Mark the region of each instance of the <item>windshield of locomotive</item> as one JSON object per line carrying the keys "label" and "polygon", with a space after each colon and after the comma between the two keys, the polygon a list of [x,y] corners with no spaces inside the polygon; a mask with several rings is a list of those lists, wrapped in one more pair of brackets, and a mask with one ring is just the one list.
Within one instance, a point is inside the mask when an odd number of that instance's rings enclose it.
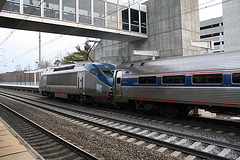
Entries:
{"label": "windshield of locomotive", "polygon": [[104,68],[100,70],[104,73],[104,75],[107,77],[111,77],[112,78],[113,77],[113,73],[110,69]]}

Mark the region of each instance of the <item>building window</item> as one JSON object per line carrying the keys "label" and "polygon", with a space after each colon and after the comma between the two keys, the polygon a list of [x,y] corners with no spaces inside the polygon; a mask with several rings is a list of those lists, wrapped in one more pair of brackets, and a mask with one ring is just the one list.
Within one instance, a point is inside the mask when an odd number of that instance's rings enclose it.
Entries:
{"label": "building window", "polygon": [[129,19],[128,12],[128,8],[127,8],[123,10],[122,13],[122,29],[125,30],[129,30]]}
{"label": "building window", "polygon": [[[130,30],[132,31],[139,32],[141,28],[141,33],[147,33],[147,27],[146,23],[147,19],[146,15],[147,15],[146,13],[141,11],[140,13],[139,10],[131,9],[130,10],[130,20],[131,18],[130,25],[131,23]],[[122,29],[125,30],[129,30],[129,11],[127,7],[125,10],[122,10]],[[139,26],[139,13],[141,17],[141,23]]]}
{"label": "building window", "polygon": [[44,16],[46,17],[59,19],[59,0],[45,0],[44,3]]}
{"label": "building window", "polygon": [[240,73],[235,73],[233,74],[232,75],[232,83],[240,83]]}
{"label": "building window", "polygon": [[184,84],[185,82],[185,75],[178,75],[176,76],[163,76],[162,81],[163,84]]}
{"label": "building window", "polygon": [[204,35],[200,37],[202,39],[212,37],[220,36],[220,33],[212,33],[214,34]]}
{"label": "building window", "polygon": [[220,42],[216,42],[215,41],[214,46],[216,46],[220,45]]}
{"label": "building window", "polygon": [[23,6],[24,14],[29,14],[34,15],[41,16],[41,0],[24,0],[23,2]]}
{"label": "building window", "polygon": [[148,77],[139,77],[138,79],[138,83],[141,84],[156,84],[157,80],[157,77],[155,76],[150,76]]}
{"label": "building window", "polygon": [[131,31],[139,32],[139,11],[137,10],[132,9],[130,10],[131,16]]}
{"label": "building window", "polygon": [[74,21],[76,21],[76,6],[75,8],[76,4],[76,1],[62,0],[63,6],[63,20]]}
{"label": "building window", "polygon": [[107,3],[107,27],[111,28],[115,28],[119,27],[116,25],[118,25],[117,10],[117,5],[112,3]]}
{"label": "building window", "polygon": [[94,14],[93,12],[94,20],[94,25],[103,26],[105,26],[105,20],[104,22],[105,16],[105,2],[101,0],[94,0]]}
{"label": "building window", "polygon": [[211,25],[200,27],[200,30],[203,30],[211,28],[219,27],[219,24],[213,24]]}
{"label": "building window", "polygon": [[91,1],[89,0],[79,0],[79,6],[78,10],[79,14],[79,21],[80,23],[84,23],[91,24]]}
{"label": "building window", "polygon": [[202,75],[193,75],[193,83],[197,84],[202,83],[200,84],[213,83],[221,83],[223,82],[223,78],[222,74],[204,74]]}
{"label": "building window", "polygon": [[147,29],[146,22],[147,24],[146,19],[146,13],[141,11],[141,33],[147,33]]}
{"label": "building window", "polygon": [[13,0],[9,1],[6,1],[3,7],[3,10],[15,12],[19,13],[20,11],[20,0]]}

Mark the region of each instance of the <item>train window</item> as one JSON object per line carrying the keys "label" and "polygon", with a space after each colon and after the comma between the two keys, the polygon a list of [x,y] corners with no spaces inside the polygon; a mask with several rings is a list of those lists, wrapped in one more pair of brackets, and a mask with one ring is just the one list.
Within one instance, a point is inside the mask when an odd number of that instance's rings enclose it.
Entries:
{"label": "train window", "polygon": [[104,74],[105,75],[107,76],[105,77],[113,77],[113,72],[110,70],[106,68],[102,69],[101,69]]}
{"label": "train window", "polygon": [[90,72],[91,73],[97,76],[99,75],[99,74],[96,69],[91,69]]}
{"label": "train window", "polygon": [[193,83],[221,83],[223,82],[223,78],[222,74],[204,74],[202,75],[193,75]]}
{"label": "train window", "polygon": [[165,84],[184,84],[185,82],[185,75],[178,75],[176,76],[163,76],[162,83]]}
{"label": "train window", "polygon": [[121,78],[117,78],[117,84],[120,84],[121,82]]}
{"label": "train window", "polygon": [[235,83],[240,83],[240,73],[236,73],[232,74],[232,82]]}
{"label": "train window", "polygon": [[139,77],[138,82],[140,84],[156,84],[157,80],[157,77],[155,76],[151,76],[147,77]]}

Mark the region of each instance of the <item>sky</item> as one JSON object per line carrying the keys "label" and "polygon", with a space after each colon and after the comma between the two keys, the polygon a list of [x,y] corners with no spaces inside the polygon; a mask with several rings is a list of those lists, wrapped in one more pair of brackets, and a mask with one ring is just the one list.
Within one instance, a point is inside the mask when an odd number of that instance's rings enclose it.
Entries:
{"label": "sky", "polygon": [[[39,41],[39,34],[38,32],[18,30],[9,29],[0,27],[0,73],[10,72],[15,71],[18,69],[29,69],[33,70],[37,68],[38,57],[39,53],[38,49]],[[76,51],[75,47],[78,45],[83,47],[87,37],[82,37],[62,35],[56,34],[45,33],[41,33],[42,49],[42,59],[49,61],[53,64],[56,59],[61,59],[69,53]],[[200,21],[222,16],[222,6],[221,4],[222,0],[199,0],[199,11]],[[8,37],[9,33],[12,36]],[[144,1],[140,0],[138,1]]]}

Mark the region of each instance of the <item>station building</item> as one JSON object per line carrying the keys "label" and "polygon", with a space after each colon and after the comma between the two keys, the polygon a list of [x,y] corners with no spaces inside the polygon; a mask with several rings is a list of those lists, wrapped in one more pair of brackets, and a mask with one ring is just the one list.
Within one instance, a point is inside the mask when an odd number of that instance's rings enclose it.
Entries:
{"label": "station building", "polygon": [[223,0],[223,15],[224,16],[215,18],[200,22],[200,30],[201,40],[204,41],[213,41],[214,43],[214,49],[213,53],[223,52],[234,51],[240,50],[240,42],[238,39],[240,35],[240,27],[239,29],[240,21],[239,23],[240,17],[240,1],[238,0],[233,0],[229,1],[227,0]]}
{"label": "station building", "polygon": [[65,21],[76,22],[83,25],[85,24],[88,25],[124,30],[137,32],[142,33],[147,33],[147,28],[146,24],[147,18],[147,7],[139,3],[133,3],[129,0],[43,0],[6,0],[2,10],[14,13],[22,14],[47,18]]}
{"label": "station building", "polygon": [[240,19],[240,0],[222,0],[223,10],[223,16],[205,21],[199,22],[199,17],[198,0],[186,1],[188,0],[171,0],[167,1],[161,0],[150,0],[144,4],[148,7],[147,18],[147,31],[149,38],[146,40],[142,40],[135,42],[129,42],[131,43],[117,41],[105,40],[101,40],[99,44],[91,54],[94,54],[94,60],[115,63],[120,63],[140,60],[149,59],[151,58],[147,56],[139,56],[133,55],[133,50],[153,50],[158,52],[158,58],[177,56],[184,56],[196,54],[203,54],[204,52],[198,48],[189,46],[189,40],[198,41],[213,41],[215,46],[213,53],[233,51],[240,50],[240,42],[238,39],[240,36],[240,21],[237,20]]}
{"label": "station building", "polygon": [[[190,40],[200,41],[200,28],[199,19],[198,0],[150,0],[144,3],[147,7],[146,30],[147,35],[148,33],[148,39],[141,40],[132,42],[123,42],[119,41],[109,40],[102,39],[93,52],[90,53],[95,60],[98,61],[119,64],[117,63],[121,63],[142,60],[151,58],[148,56],[137,56],[133,54],[133,50],[140,50],[157,51],[157,58],[179,56],[184,56],[196,54],[201,54],[200,49],[189,45]],[[136,19],[130,21],[134,24],[139,24],[140,18],[135,17]],[[129,15],[132,15],[133,10],[131,10]]]}
{"label": "station building", "polygon": [[213,53],[224,52],[224,30],[223,21],[223,17],[217,17],[219,18],[215,18],[203,21],[200,22],[200,37],[201,41],[213,41],[214,43],[214,48]]}

